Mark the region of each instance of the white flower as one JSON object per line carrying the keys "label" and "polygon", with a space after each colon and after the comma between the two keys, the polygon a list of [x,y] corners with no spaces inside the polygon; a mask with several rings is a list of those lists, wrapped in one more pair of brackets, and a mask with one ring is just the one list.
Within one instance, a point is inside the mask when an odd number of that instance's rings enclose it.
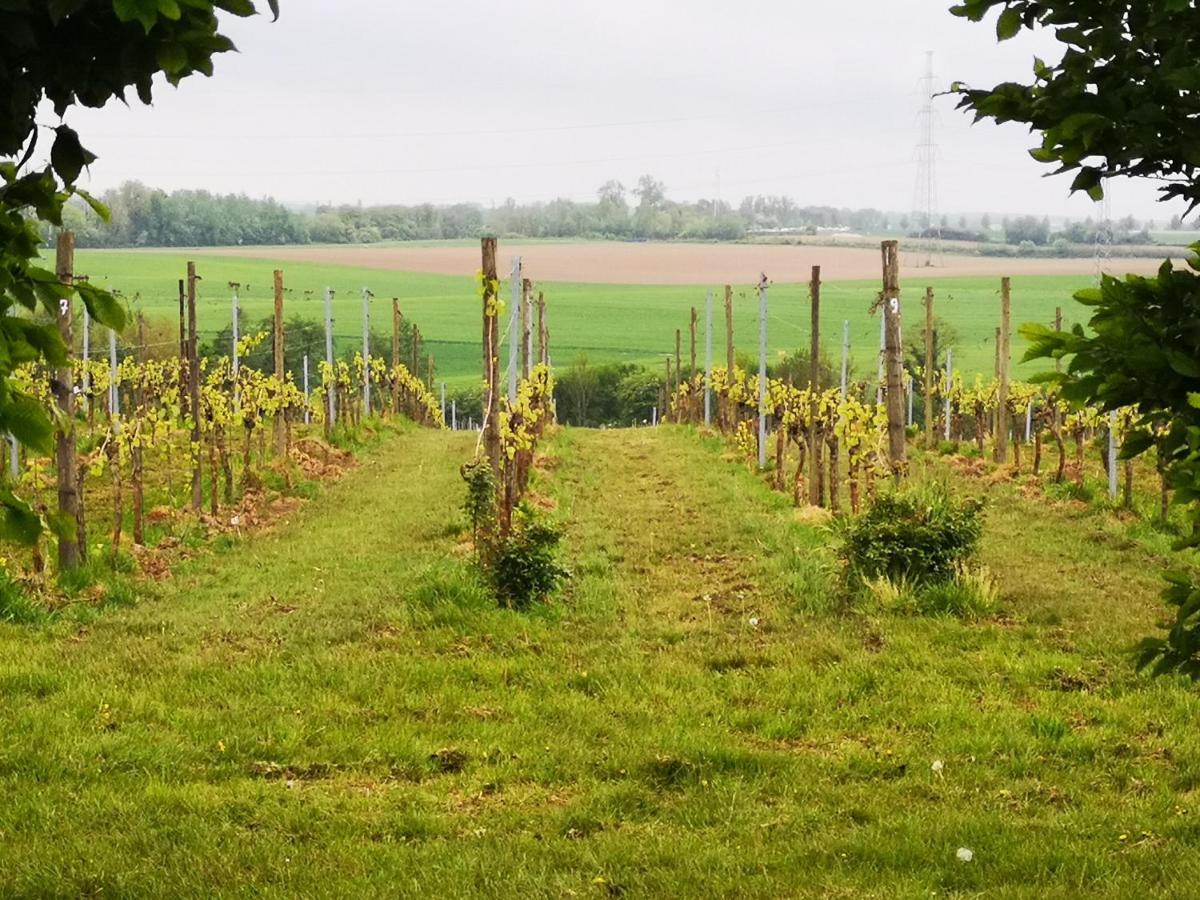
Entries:
{"label": "white flower", "polygon": [[934,774],[941,778],[944,767],[943,761],[939,759],[932,762],[931,768]]}
{"label": "white flower", "polygon": [[974,855],[972,849],[961,847],[957,850],[956,857],[960,862],[967,863],[973,861]]}
{"label": "white flower", "polygon": [[748,620],[751,627],[758,627],[760,621],[758,617],[752,617]]}
{"label": "white flower", "polygon": [[240,526],[240,516],[234,515],[230,520],[230,524],[232,527],[236,527]]}

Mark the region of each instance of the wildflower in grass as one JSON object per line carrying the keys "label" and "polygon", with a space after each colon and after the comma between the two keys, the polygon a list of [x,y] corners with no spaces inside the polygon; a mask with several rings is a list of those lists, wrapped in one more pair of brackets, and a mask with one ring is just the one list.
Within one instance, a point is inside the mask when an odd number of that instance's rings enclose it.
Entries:
{"label": "wildflower in grass", "polygon": [[934,774],[940,777],[942,777],[944,766],[943,761],[939,759],[932,762],[931,768]]}
{"label": "wildflower in grass", "polygon": [[961,863],[969,863],[973,861],[974,855],[972,849],[961,847],[957,850],[956,857]]}
{"label": "wildflower in grass", "polygon": [[760,621],[758,617],[750,617],[749,622],[750,626],[756,628],[759,626]]}

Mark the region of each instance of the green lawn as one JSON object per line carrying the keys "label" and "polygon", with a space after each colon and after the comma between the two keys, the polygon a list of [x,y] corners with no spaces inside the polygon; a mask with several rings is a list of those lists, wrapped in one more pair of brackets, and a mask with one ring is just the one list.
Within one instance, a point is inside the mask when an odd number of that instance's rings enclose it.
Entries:
{"label": "green lawn", "polygon": [[[362,345],[362,288],[367,285],[376,296],[373,315],[379,332],[390,331],[390,298],[400,297],[405,314],[418,323],[443,377],[457,386],[473,384],[479,367],[479,306],[473,279],[288,262],[285,267],[287,314],[323,319],[323,288],[335,288],[335,332],[342,347]],[[628,361],[661,367],[667,353],[673,353],[675,329],[682,328],[686,356],[689,307],[700,308],[702,334],[705,288],[552,283],[540,285],[548,297],[553,356],[560,367],[585,353],[592,362]],[[81,251],[76,268],[101,284],[110,284],[138,301],[149,316],[177,316],[177,279],[184,273],[185,255],[170,252]],[[994,362],[994,330],[999,323],[999,279],[931,279],[938,296],[937,311],[959,333],[955,364],[968,374],[991,373]],[[230,320],[229,281],[242,283],[242,305],[254,323],[271,312],[272,261],[204,256],[197,259],[201,277],[200,328],[210,340]],[[838,282],[823,286],[823,326],[829,355],[839,359],[843,321],[850,321],[853,367],[864,378],[875,377],[880,325],[868,312],[879,286],[874,282]],[[1013,320],[1016,325],[1026,321],[1053,322],[1055,306],[1063,306],[1068,322],[1082,311],[1070,300],[1075,290],[1089,285],[1089,278],[1032,276],[1013,278]],[[809,340],[808,285],[776,284],[770,294],[769,342],[772,352],[807,347]],[[735,291],[736,343],[741,350],[757,353],[758,305],[752,286],[742,285]],[[925,284],[905,284],[908,329],[915,335],[923,325],[922,298]],[[723,314],[718,296],[715,315],[717,361],[723,360]],[[1038,370],[1017,366],[1017,375]],[[1014,340],[1018,359],[1024,342]]]}
{"label": "green lawn", "polygon": [[[984,622],[905,617],[839,603],[829,532],[806,522],[716,444],[684,429],[558,433],[533,487],[566,526],[566,555],[575,575],[561,599],[524,615],[496,609],[472,573],[462,536],[460,462],[471,454],[474,436],[408,429],[369,450],[362,465],[270,531],[194,559],[128,609],[68,610],[44,626],[0,625],[0,894],[7,896],[827,896],[1174,897],[1191,895],[1200,876],[1200,694],[1188,683],[1135,676],[1125,651],[1154,625],[1165,538],[1139,533],[1097,508],[1026,501],[1010,485],[964,484],[990,499],[983,557],[1001,584],[1004,615]],[[916,461],[917,477],[946,477],[943,470]]]}

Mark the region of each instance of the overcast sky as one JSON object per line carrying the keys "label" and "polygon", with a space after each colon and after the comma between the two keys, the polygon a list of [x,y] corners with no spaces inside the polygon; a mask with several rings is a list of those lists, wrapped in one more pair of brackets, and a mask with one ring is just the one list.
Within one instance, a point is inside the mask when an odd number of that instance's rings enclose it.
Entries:
{"label": "overcast sky", "polygon": [[[387,203],[572,199],[589,200],[609,177],[632,186],[643,172],[659,177],[676,200],[717,196],[735,204],[746,194],[788,194],[802,203],[907,210],[914,208],[921,80],[930,49],[941,88],[956,79],[983,86],[1010,78],[1027,79],[1034,51],[1054,56],[1053,40],[1027,38],[997,46],[992,28],[951,17],[948,0],[617,0],[590,4],[554,0],[398,2],[394,0],[281,0],[282,17],[233,22],[228,29],[242,52],[219,58],[214,79],[191,78],[178,89],[160,87],[154,107],[76,112],[70,118],[99,157],[88,186],[99,191],[131,178],[168,189],[201,188],[295,201]],[[1025,153],[1034,140],[1019,126],[972,125],[948,97],[937,101],[938,193],[941,212],[1040,213],[1081,217],[1095,212],[1089,200],[1067,200],[1067,178],[1047,179]],[[1112,191],[1113,214],[1165,219],[1178,210],[1155,204],[1152,186],[1125,182]]]}

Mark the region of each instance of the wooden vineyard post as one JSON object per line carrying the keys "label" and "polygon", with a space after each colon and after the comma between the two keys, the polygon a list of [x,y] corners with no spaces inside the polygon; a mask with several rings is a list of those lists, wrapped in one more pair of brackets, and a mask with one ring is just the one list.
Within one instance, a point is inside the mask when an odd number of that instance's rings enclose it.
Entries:
{"label": "wooden vineyard post", "polygon": [[726,343],[726,362],[727,378],[732,378],[735,365],[734,327],[733,316],[733,299],[732,286],[727,284],[724,288],[724,296]]}
{"label": "wooden vineyard post", "polygon": [[398,298],[393,298],[392,305],[392,359],[391,363],[393,372],[392,377],[392,410],[393,414],[399,414],[399,395],[397,371],[400,365],[400,338],[402,319]]}
{"label": "wooden vineyard post", "polygon": [[[131,443],[131,499],[133,511],[133,543],[138,546],[144,546],[144,527],[143,452],[141,444],[141,424],[139,420],[145,407],[146,400],[140,375],[134,380],[134,413],[130,418],[129,427],[133,428]],[[137,317],[137,341],[135,358],[140,368],[145,362],[146,335],[145,330],[145,319],[139,310]]]}
{"label": "wooden vineyard post", "polygon": [[666,377],[664,389],[662,407],[664,420],[670,421],[671,404],[672,394],[672,359],[670,355],[666,355]]}
{"label": "wooden vineyard post", "polygon": [[931,448],[935,445],[934,432],[934,408],[933,401],[934,367],[934,289],[927,286],[925,296],[925,322],[924,345],[925,349],[924,366],[924,392],[925,414],[924,430],[926,448]]}
{"label": "wooden vineyard post", "polygon": [[713,337],[713,292],[710,288],[706,295],[705,357],[704,386],[704,424],[706,428],[711,426],[712,402]]}
{"label": "wooden vineyard post", "polygon": [[903,384],[903,370],[898,241],[892,240],[882,242],[883,268],[883,290],[882,297],[885,328],[886,396],[888,423],[889,464],[895,477],[902,477],[906,472],[907,464]]}
{"label": "wooden vineyard post", "polygon": [[520,348],[520,317],[522,270],[522,261],[520,257],[513,257],[510,276],[510,312],[507,337],[509,351],[507,372],[508,380],[507,398],[510,409],[516,405],[520,368],[519,352]]}
{"label": "wooden vineyard post", "polygon": [[435,371],[434,358],[433,354],[429,354],[427,358],[427,389],[432,393],[434,388],[435,376]]}
{"label": "wooden vineyard post", "polygon": [[178,385],[179,395],[181,399],[181,411],[185,417],[190,415],[190,381],[187,374],[189,357],[186,324],[186,283],[184,279],[180,279],[178,283],[179,329],[179,356]]}
{"label": "wooden vineyard post", "polygon": [[850,344],[850,324],[848,320],[844,320],[843,325],[843,333],[841,363],[840,378],[840,397],[843,403],[847,400],[848,393],[849,358]]}
{"label": "wooden vineyard post", "polygon": [[[282,270],[274,270],[274,308],[273,331],[274,375],[282,385],[285,376],[284,315],[283,299],[284,295],[283,274]],[[274,424],[276,453],[280,456],[286,455],[286,435],[283,411],[276,411]]]}
{"label": "wooden vineyard post", "polygon": [[1010,342],[1011,338],[1011,278],[1003,277],[1001,284],[1001,324],[997,343],[998,363],[998,392],[996,418],[995,459],[998,464],[1007,463],[1010,420],[1008,404],[1010,391],[1009,378],[1009,369],[1011,362]]}
{"label": "wooden vineyard post", "polygon": [[693,378],[697,372],[697,337],[698,315],[697,309],[693,306],[690,313],[690,361],[689,378]]}
{"label": "wooden vineyard post", "polygon": [[522,286],[520,311],[521,367],[522,380],[529,380],[532,368],[532,283],[530,279],[522,278]]}
{"label": "wooden vineyard post", "polygon": [[485,384],[483,401],[484,435],[485,451],[498,483],[501,475],[498,384],[499,380],[498,315],[498,279],[496,267],[496,239],[483,237],[481,244],[483,282],[482,303],[483,335],[483,371]]}
{"label": "wooden vineyard post", "polygon": [[759,301],[759,364],[758,419],[758,465],[760,471],[766,469],[767,455],[767,325],[769,308],[768,301],[769,280],[763,272],[760,276],[758,289]]}
{"label": "wooden vineyard post", "polygon": [[336,423],[337,410],[336,397],[336,374],[334,370],[333,301],[334,291],[327,287],[324,292],[325,330],[325,353],[328,382],[323,376],[323,386],[326,394],[325,437],[329,439],[333,427]]}
{"label": "wooden vineyard post", "polygon": [[187,326],[188,332],[187,347],[190,415],[192,420],[191,442],[192,478],[192,495],[191,500],[193,512],[200,513],[202,509],[203,497],[201,458],[200,384],[198,358],[198,335],[196,314],[197,290],[198,279],[195,263],[188,261],[187,266]]}
{"label": "wooden vineyard post", "polygon": [[810,422],[808,439],[811,476],[809,480],[809,503],[819,507],[824,505],[823,460],[822,446],[824,442],[822,429],[819,421],[820,363],[820,313],[821,267],[813,265],[810,284],[811,312],[810,379],[809,389],[811,394],[809,414]]}
{"label": "wooden vineyard post", "polygon": [[678,390],[683,381],[682,370],[681,339],[681,329],[676,329],[675,336],[675,389]]}
{"label": "wooden vineyard post", "polygon": [[419,378],[419,373],[420,369],[419,365],[421,344],[421,337],[420,330],[414,323],[411,327],[411,358],[410,371],[414,378]]}
{"label": "wooden vineyard post", "polygon": [[[51,384],[60,414],[60,426],[56,432],[56,448],[58,511],[65,518],[70,518],[76,525],[74,533],[64,528],[58,541],[58,559],[60,570],[76,569],[81,563],[81,552],[87,549],[79,545],[79,535],[82,530],[82,499],[78,490],[75,421],[74,372],[70,357],[72,352],[72,304],[69,296],[60,301],[57,322],[59,332],[67,349],[68,358],[65,365],[55,370]],[[75,240],[73,232],[65,231],[59,234],[57,244],[56,273],[60,282],[69,287],[74,285],[74,258]]]}
{"label": "wooden vineyard post", "polygon": [[368,288],[363,287],[361,292],[362,302],[362,334],[363,382],[362,405],[362,417],[367,419],[371,414],[371,382],[370,359],[370,299],[373,295]]}
{"label": "wooden vineyard post", "polygon": [[548,334],[546,326],[546,305],[544,295],[540,290],[537,297],[538,320],[538,360],[539,364],[548,365]]}

